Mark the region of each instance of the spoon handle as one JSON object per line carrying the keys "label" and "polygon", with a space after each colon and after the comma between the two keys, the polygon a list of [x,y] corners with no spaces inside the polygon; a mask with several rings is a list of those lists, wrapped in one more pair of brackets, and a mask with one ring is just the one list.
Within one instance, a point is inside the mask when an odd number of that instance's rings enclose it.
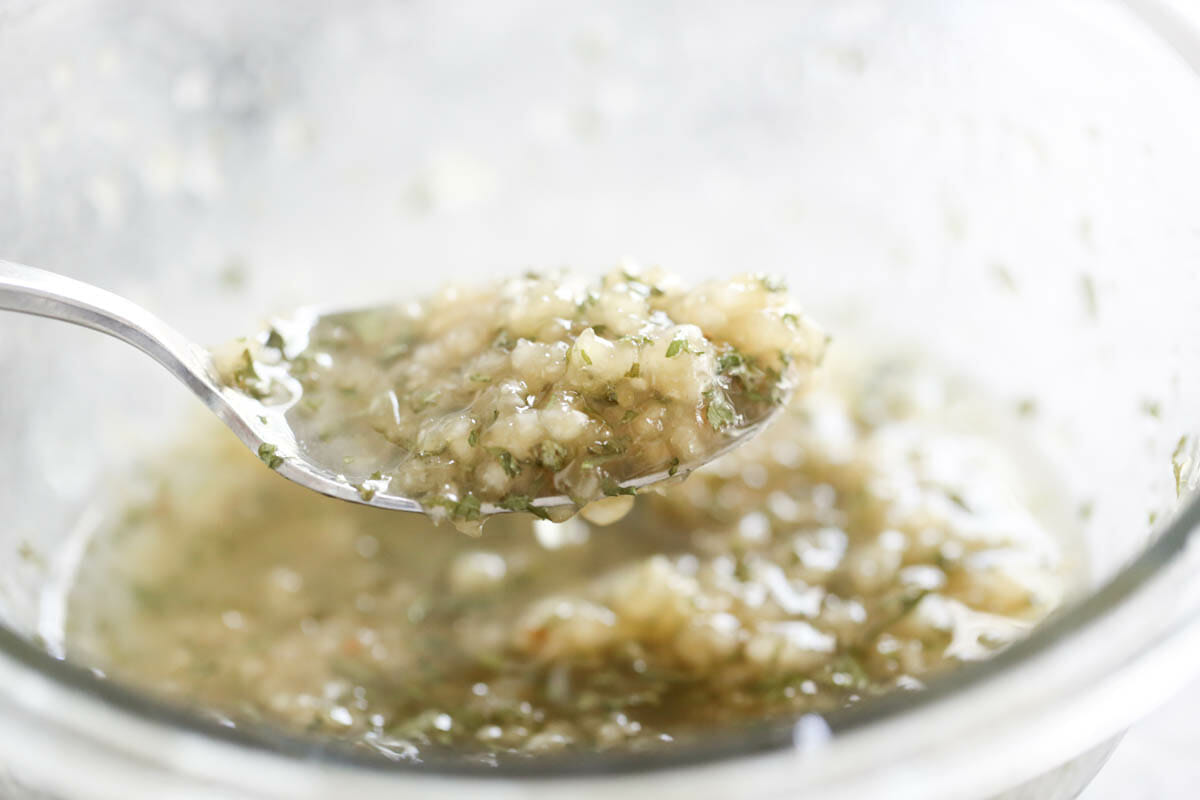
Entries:
{"label": "spoon handle", "polygon": [[[187,386],[223,421],[251,451],[256,453],[283,477],[330,496],[354,502],[368,502],[344,477],[299,455],[294,435],[281,414],[267,408],[254,399],[232,390],[221,390],[209,353],[143,308],[130,301],[94,286],[40,269],[0,260],[0,309],[60,320],[99,331],[131,344],[157,361]],[[378,493],[370,504],[386,508],[414,512],[422,511],[421,505],[410,498]],[[273,463],[277,454],[282,460]]]}
{"label": "spoon handle", "polygon": [[0,260],[0,309],[55,319],[100,331],[132,345],[156,360],[184,383],[212,409],[221,413],[226,405],[217,387],[207,352],[145,309],[126,299],[92,285],[44,270],[7,261]]}

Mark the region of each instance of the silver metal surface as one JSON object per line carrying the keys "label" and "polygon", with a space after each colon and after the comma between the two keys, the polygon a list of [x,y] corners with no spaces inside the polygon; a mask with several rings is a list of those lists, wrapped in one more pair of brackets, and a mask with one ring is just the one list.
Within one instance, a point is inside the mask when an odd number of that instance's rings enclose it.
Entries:
{"label": "silver metal surface", "polygon": [[154,359],[189,389],[256,454],[263,445],[275,446],[275,453],[284,459],[277,469],[279,474],[310,489],[336,498],[395,510],[422,512],[422,506],[410,498],[379,492],[367,502],[354,487],[323,466],[308,459],[297,445],[296,439],[281,412],[221,385],[214,374],[210,353],[137,304],[98,287],[37,268],[0,260],[0,309],[50,318],[100,331],[136,347]]}

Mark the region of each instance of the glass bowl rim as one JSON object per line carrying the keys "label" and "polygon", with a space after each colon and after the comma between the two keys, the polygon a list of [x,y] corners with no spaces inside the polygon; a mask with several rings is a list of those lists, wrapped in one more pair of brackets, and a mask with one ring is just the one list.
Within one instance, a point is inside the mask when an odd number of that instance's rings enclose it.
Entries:
{"label": "glass bowl rim", "polygon": [[[986,660],[965,664],[930,679],[921,691],[893,691],[856,705],[821,714],[797,713],[735,727],[725,727],[685,745],[623,753],[576,753],[534,757],[505,757],[492,764],[469,760],[449,752],[423,752],[419,760],[397,759],[337,740],[322,742],[292,734],[270,724],[242,723],[232,728],[195,709],[159,699],[52,654],[5,625],[0,625],[0,654],[69,691],[81,692],[111,709],[149,723],[234,746],[311,763],[389,771],[397,774],[470,778],[571,778],[608,776],[709,765],[760,755],[775,754],[805,746],[803,718],[816,716],[823,720],[820,735],[832,735],[834,742],[846,734],[919,711],[1000,676],[1103,622],[1104,618],[1153,581],[1184,552],[1200,528],[1200,494],[1188,497],[1145,549],[1092,592],[1062,608],[1024,638]],[[1182,622],[1200,626],[1200,614]]]}

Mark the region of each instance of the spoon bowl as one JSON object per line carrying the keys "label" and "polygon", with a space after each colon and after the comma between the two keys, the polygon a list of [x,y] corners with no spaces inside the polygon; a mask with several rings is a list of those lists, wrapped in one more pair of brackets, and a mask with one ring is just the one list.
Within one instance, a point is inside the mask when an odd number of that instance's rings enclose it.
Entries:
{"label": "spoon bowl", "polygon": [[[141,306],[104,289],[42,269],[0,260],[0,309],[59,320],[102,332],[136,347],[154,359],[191,390],[267,466],[284,477],[307,488],[338,499],[391,510],[425,513],[426,509],[415,499],[392,493],[385,488],[365,494],[338,471],[312,458],[301,446],[281,407],[264,403],[220,381],[209,350],[193,342]],[[708,460],[724,454],[758,432],[772,420],[782,406],[777,406],[741,429],[708,455]],[[622,488],[641,489],[668,480],[681,480],[701,463],[680,464],[674,472],[663,470],[619,483]],[[546,509],[574,505],[567,496],[545,496],[534,499],[530,505]],[[489,502],[479,507],[482,516],[512,512]]]}

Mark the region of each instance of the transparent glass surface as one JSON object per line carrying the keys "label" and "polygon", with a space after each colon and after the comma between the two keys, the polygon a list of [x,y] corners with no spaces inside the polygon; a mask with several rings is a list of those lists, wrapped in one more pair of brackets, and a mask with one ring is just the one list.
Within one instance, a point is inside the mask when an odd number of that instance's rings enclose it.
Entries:
{"label": "transparent glass surface", "polygon": [[836,332],[919,347],[1014,406],[1034,404],[1039,446],[1077,503],[1093,577],[1086,597],[998,659],[934,682],[929,691],[711,742],[668,760],[599,757],[531,766],[523,774],[501,776],[436,764],[398,765],[314,747],[269,730],[229,731],[149,701],[43,652],[38,621],[53,613],[53,589],[98,513],[97,489],[195,413],[197,402],[143,355],[95,334],[42,320],[0,314],[0,761],[11,784],[65,796],[327,796],[336,789],[365,797],[411,792],[533,797],[560,792],[713,796],[988,797],[1094,752],[1019,796],[1067,796],[1102,761],[1103,745],[1189,677],[1200,661],[1192,506],[1176,511],[1177,463],[1186,489],[1200,423],[1200,233],[1195,195],[1200,166],[1200,79],[1181,54],[1192,40],[1170,14],[1112,3],[844,1],[744,6],[612,2],[584,12],[540,3],[145,3],[113,2],[11,2],[0,7],[0,255],[91,281],[140,301],[201,342],[223,341],[272,313],[315,301],[351,304],[416,294],[447,280],[563,265],[598,271],[627,256],[696,277],[752,269],[785,274],[794,293]]}

